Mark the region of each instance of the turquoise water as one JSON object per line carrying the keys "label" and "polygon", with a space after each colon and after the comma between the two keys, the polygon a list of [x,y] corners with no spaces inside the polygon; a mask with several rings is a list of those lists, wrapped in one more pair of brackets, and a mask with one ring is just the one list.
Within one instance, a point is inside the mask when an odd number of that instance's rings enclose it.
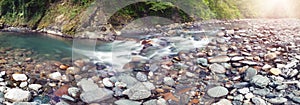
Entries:
{"label": "turquoise water", "polygon": [[72,55],[72,49],[71,51],[72,44],[72,40],[64,39],[53,38],[39,33],[22,33],[4,32],[0,32],[0,47],[10,47],[14,49],[24,49],[31,50],[34,52],[34,56],[38,56],[40,58],[52,60],[61,60],[62,58],[71,57]]}

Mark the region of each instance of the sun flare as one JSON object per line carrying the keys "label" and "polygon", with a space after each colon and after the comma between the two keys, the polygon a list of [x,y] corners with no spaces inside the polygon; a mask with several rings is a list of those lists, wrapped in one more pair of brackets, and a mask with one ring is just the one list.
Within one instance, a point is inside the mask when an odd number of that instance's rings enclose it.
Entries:
{"label": "sun flare", "polygon": [[256,4],[259,4],[258,11],[260,12],[261,16],[266,17],[284,17],[288,18],[291,17],[295,17],[293,16],[295,12],[293,6],[294,8],[293,0],[256,0]]}

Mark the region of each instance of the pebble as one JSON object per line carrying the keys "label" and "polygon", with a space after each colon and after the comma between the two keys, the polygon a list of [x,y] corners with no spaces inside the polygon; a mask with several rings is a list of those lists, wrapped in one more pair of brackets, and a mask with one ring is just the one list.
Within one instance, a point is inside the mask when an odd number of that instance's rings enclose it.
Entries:
{"label": "pebble", "polygon": [[211,104],[213,105],[232,105],[231,101],[226,99],[222,99],[216,103]]}
{"label": "pebble", "polygon": [[173,78],[169,77],[164,77],[163,81],[165,85],[172,86],[176,85],[175,84],[175,80],[174,82]]}
{"label": "pebble", "polygon": [[267,64],[266,64],[262,67],[263,68],[261,69],[266,71],[272,68],[272,66]]}
{"label": "pebble", "polygon": [[262,88],[267,86],[270,82],[269,78],[266,77],[261,75],[256,75],[253,77],[252,78],[250,82],[255,85]]}
{"label": "pebble", "polygon": [[116,105],[141,105],[142,103],[143,102],[134,101],[125,99],[121,99],[114,102]]}
{"label": "pebble", "polygon": [[104,86],[107,87],[113,87],[114,85],[110,80],[109,78],[104,78],[102,81]]}
{"label": "pebble", "polygon": [[90,91],[98,89],[98,85],[93,82],[92,80],[88,80],[85,78],[83,79],[76,84],[81,87],[83,91]]}
{"label": "pebble", "polygon": [[246,94],[245,95],[246,100],[247,99],[250,99],[256,96],[252,93],[248,93]]}
{"label": "pebble", "polygon": [[136,75],[136,79],[142,82],[144,82],[148,80],[147,77],[147,75],[141,72],[138,72]]}
{"label": "pebble", "polygon": [[257,70],[251,67],[246,70],[244,80],[246,81],[250,81],[256,74],[257,76]]}
{"label": "pebble", "polygon": [[215,63],[213,65],[212,63],[209,67],[210,70],[215,73],[220,73],[221,74],[226,72],[226,70],[222,65]]}
{"label": "pebble", "polygon": [[230,61],[230,58],[227,56],[217,56],[210,58],[208,61],[211,63],[224,63]]}
{"label": "pebble", "polygon": [[249,88],[241,88],[243,89],[238,89],[238,92],[242,94],[246,94],[250,92]]}
{"label": "pebble", "polygon": [[270,73],[274,75],[278,75],[281,74],[281,70],[277,68],[271,68],[270,71]]}
{"label": "pebble", "polygon": [[68,67],[66,71],[66,74],[70,74],[74,75],[79,73],[80,71],[80,69],[76,67]]}
{"label": "pebble", "polygon": [[42,89],[42,85],[38,84],[31,84],[28,86],[31,90],[32,89],[36,91],[38,91],[41,87]]}
{"label": "pebble", "polygon": [[4,95],[5,99],[6,99],[12,102],[16,102],[29,101],[31,97],[31,93],[29,91],[21,90],[23,89],[14,88],[9,90],[8,90],[6,94]]}
{"label": "pebble", "polygon": [[113,92],[113,91],[103,88],[99,88],[91,90],[87,91],[84,91],[84,92],[80,94],[80,98],[83,102],[90,103],[99,102],[112,98]]}
{"label": "pebble", "polygon": [[76,100],[73,98],[67,95],[62,95],[62,97],[61,98],[66,100],[75,102]]}
{"label": "pebble", "polygon": [[207,92],[207,94],[211,97],[215,98],[224,96],[228,94],[229,92],[227,89],[227,88],[220,86],[215,86],[217,87],[210,88]]}
{"label": "pebble", "polygon": [[73,97],[77,97],[78,93],[79,95],[80,89],[76,87],[71,87],[69,88],[68,89],[68,94],[72,96]]}
{"label": "pebble", "polygon": [[234,100],[239,101],[243,101],[244,97],[242,94],[238,94],[238,95],[234,97]]}
{"label": "pebble", "polygon": [[62,76],[60,72],[55,72],[53,73],[52,73],[48,75],[50,79],[57,80],[61,80],[62,78]]}
{"label": "pebble", "polygon": [[157,105],[157,99],[153,99],[149,100],[143,103],[143,105]]}
{"label": "pebble", "polygon": [[296,97],[296,96],[292,98],[293,101],[297,103],[300,103],[300,97]]}
{"label": "pebble", "polygon": [[267,105],[265,101],[262,99],[258,97],[255,97],[250,100],[255,104],[253,105]]}
{"label": "pebble", "polygon": [[128,89],[127,89],[122,93],[128,96],[130,98],[128,99],[134,100],[138,100],[147,98],[151,96],[151,92],[145,85],[141,83],[138,83],[136,84],[132,87]]}
{"label": "pebble", "polygon": [[206,67],[207,65],[208,67],[208,60],[205,58],[197,58],[197,64],[199,64]]}
{"label": "pebble", "polygon": [[232,58],[231,57],[231,61],[240,61],[246,58],[241,56],[237,56]]}
{"label": "pebble", "polygon": [[277,98],[268,99],[268,103],[269,102],[272,104],[282,104],[288,101],[286,98],[281,97],[277,97]]}
{"label": "pebble", "polygon": [[16,81],[25,81],[29,78],[24,74],[12,74],[12,78]]}
{"label": "pebble", "polygon": [[19,87],[23,88],[27,86],[28,84],[28,82],[21,82],[19,86]]}
{"label": "pebble", "polygon": [[275,60],[273,59],[277,58],[277,54],[275,53],[269,53],[264,55],[264,60],[266,61]]}

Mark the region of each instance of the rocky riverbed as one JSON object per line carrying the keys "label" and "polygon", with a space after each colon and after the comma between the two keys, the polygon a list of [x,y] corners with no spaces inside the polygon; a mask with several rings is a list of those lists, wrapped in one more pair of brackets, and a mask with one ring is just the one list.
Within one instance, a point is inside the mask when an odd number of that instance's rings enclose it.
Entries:
{"label": "rocky riverbed", "polygon": [[[180,36],[192,36],[193,40],[204,41],[205,38],[201,32],[196,30],[202,27],[200,23],[192,23],[179,25],[159,26],[151,33],[149,37],[139,40],[142,47],[135,55],[141,55],[138,57],[133,57],[130,62],[123,66],[123,70],[111,70],[109,65],[88,59],[79,59],[72,62],[70,58],[64,58],[60,61],[40,61],[31,56],[35,52],[24,49],[0,48],[0,100],[1,104],[28,105],[46,104],[67,105],[111,105],[109,104],[125,105],[194,105],[269,105],[273,104],[296,105],[300,103],[300,84],[299,79],[300,61],[300,20],[292,19],[284,19],[282,20],[248,20],[232,21],[228,22],[220,21],[213,24],[223,24],[225,26],[218,29],[213,36],[208,36],[209,42],[205,46],[186,50],[181,50],[174,54],[152,57],[144,59],[148,52],[156,48],[165,48],[170,42],[167,37]],[[248,27],[231,26],[234,22]],[[174,47],[167,47],[169,52],[173,51]]]}

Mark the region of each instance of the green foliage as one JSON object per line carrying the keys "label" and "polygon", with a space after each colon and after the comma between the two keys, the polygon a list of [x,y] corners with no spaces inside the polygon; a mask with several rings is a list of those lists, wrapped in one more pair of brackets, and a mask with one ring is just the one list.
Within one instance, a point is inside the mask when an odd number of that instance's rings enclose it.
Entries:
{"label": "green foliage", "polygon": [[174,6],[171,2],[146,2],[147,5],[151,5],[150,10],[157,11],[161,11],[171,7],[175,7]]}

